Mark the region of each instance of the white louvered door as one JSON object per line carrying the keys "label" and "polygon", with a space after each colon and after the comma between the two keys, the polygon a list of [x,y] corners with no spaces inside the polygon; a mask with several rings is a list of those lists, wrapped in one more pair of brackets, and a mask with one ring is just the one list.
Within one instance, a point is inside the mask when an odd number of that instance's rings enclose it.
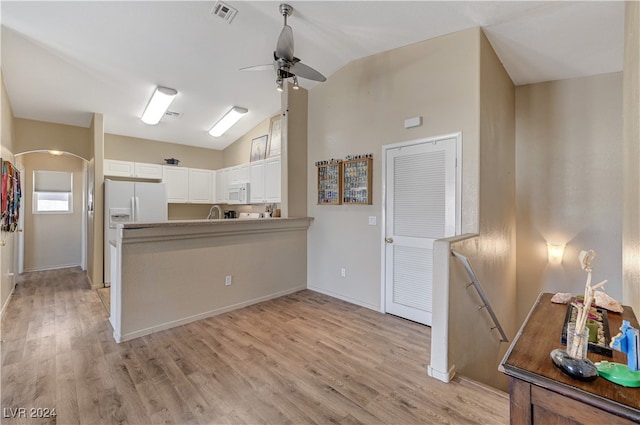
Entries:
{"label": "white louvered door", "polygon": [[385,184],[386,193],[385,246],[385,312],[431,326],[432,296],[433,243],[437,239],[456,235],[456,153],[457,139],[453,137],[389,149],[386,151]]}

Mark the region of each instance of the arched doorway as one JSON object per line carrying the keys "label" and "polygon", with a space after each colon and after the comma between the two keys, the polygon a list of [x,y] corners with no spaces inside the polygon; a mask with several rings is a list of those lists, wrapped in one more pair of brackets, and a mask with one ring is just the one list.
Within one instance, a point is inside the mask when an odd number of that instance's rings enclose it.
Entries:
{"label": "arched doorway", "polygon": [[22,232],[18,235],[18,273],[72,267],[80,267],[86,271],[86,209],[87,161],[71,153],[52,151],[33,151],[15,155],[21,171],[23,184],[23,199],[20,216]]}

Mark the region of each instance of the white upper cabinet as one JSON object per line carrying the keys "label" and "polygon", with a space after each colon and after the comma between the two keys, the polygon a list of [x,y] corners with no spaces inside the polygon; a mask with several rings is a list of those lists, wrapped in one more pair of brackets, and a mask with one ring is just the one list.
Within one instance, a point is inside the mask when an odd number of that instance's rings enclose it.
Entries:
{"label": "white upper cabinet", "polygon": [[230,169],[226,168],[227,169],[221,169],[216,171],[216,177],[215,175],[216,185],[216,203],[225,203],[229,200],[228,197],[228,189],[227,191],[229,172],[230,174]]}
{"label": "white upper cabinet", "polygon": [[104,176],[130,177],[135,177],[135,163],[130,161],[108,160],[104,160]]}
{"label": "white upper cabinet", "polygon": [[105,159],[104,162],[104,175],[106,176],[125,177],[151,179],[159,180],[162,179],[162,165],[135,162]]}
{"label": "white upper cabinet", "polygon": [[249,163],[236,166],[230,167],[229,177],[228,180],[228,184],[246,183],[249,182]]}
{"label": "white upper cabinet", "polygon": [[190,168],[189,171],[188,185],[189,201],[191,203],[201,203],[210,204],[214,203],[214,176],[215,172],[212,170]]}
{"label": "white upper cabinet", "polygon": [[252,162],[249,167],[250,173],[250,203],[261,203],[265,201],[265,175],[264,177],[265,164],[264,159],[260,161]]}
{"label": "white upper cabinet", "polygon": [[264,160],[254,162],[250,164],[250,203],[276,203],[281,202],[281,162],[280,157],[275,157]]}
{"label": "white upper cabinet", "polygon": [[189,200],[189,168],[182,168],[175,166],[163,166],[163,177],[162,181],[167,185],[167,195],[169,203],[187,203]]}
{"label": "white upper cabinet", "polygon": [[162,179],[163,170],[162,167],[164,166],[157,164],[152,164],[134,162],[134,171],[135,177],[139,178],[154,179]]}
{"label": "white upper cabinet", "polygon": [[265,201],[269,203],[277,203],[281,202],[281,160],[279,156],[265,160],[265,167],[264,171],[265,181]]}

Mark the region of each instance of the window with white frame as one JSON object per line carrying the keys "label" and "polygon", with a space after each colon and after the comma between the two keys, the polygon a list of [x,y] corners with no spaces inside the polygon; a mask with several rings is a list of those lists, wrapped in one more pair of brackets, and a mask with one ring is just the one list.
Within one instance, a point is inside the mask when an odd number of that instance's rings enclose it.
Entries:
{"label": "window with white frame", "polygon": [[72,194],[73,184],[73,173],[56,171],[35,170],[33,173],[33,205],[32,210],[34,214],[64,214],[73,213],[73,198]]}

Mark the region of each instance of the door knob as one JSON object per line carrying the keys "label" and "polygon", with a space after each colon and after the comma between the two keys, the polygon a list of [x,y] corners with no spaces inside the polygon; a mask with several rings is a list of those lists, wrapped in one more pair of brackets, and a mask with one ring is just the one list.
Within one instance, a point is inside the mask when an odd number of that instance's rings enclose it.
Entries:
{"label": "door knob", "polygon": [[393,243],[393,238],[389,237],[387,237],[386,239],[385,237],[385,242],[388,243]]}

